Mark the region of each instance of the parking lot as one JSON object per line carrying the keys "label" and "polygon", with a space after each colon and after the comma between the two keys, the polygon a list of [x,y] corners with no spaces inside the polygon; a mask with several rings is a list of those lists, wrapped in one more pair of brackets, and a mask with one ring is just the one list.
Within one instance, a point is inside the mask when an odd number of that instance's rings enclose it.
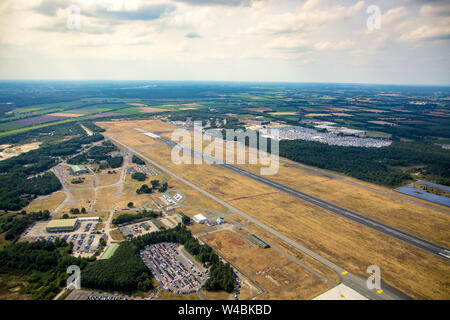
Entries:
{"label": "parking lot", "polygon": [[95,253],[99,246],[99,242],[103,234],[91,234],[97,228],[98,222],[94,221],[78,221],[78,227],[72,232],[66,232],[50,233],[46,231],[46,227],[49,221],[39,221],[30,226],[22,235],[21,239],[25,241],[35,241],[40,240],[53,241],[57,238],[62,239],[69,243],[69,242],[73,243],[73,255],[75,256],[88,257]]}
{"label": "parking lot", "polygon": [[196,292],[202,288],[209,277],[208,271],[200,265],[184,250],[182,246],[174,243],[161,243],[146,247],[140,254],[144,262],[151,271],[156,279],[167,291],[179,294],[186,294]]}
{"label": "parking lot", "polygon": [[147,221],[141,222],[127,225],[119,227],[120,230],[126,238],[129,234],[130,237],[136,237],[147,234],[153,232],[159,231],[159,229],[149,220]]}
{"label": "parking lot", "polygon": [[159,172],[153,168],[145,165],[135,165],[133,166],[128,168],[127,170],[127,174],[132,174],[138,172],[146,174],[148,176],[158,176],[159,174]]}

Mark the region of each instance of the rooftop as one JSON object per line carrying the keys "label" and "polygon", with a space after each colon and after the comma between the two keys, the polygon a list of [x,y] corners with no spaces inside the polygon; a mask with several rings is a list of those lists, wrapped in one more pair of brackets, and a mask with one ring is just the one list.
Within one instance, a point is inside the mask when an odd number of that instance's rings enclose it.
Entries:
{"label": "rooftop", "polygon": [[47,228],[53,228],[70,227],[75,227],[75,225],[78,219],[76,218],[72,219],[58,219],[52,220],[47,224]]}
{"label": "rooftop", "polygon": [[82,165],[72,165],[71,168],[74,172],[81,171],[87,171],[87,170],[86,166]]}

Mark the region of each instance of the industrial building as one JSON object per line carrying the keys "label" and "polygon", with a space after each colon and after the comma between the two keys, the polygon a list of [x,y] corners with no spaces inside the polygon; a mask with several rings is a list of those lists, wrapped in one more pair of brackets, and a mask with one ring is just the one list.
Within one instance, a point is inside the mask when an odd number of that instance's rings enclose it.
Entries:
{"label": "industrial building", "polygon": [[72,165],[70,169],[71,173],[75,175],[80,175],[89,173],[88,169],[83,165]]}
{"label": "industrial building", "polygon": [[194,222],[199,223],[199,224],[206,223],[208,221],[207,217],[202,214],[198,214],[193,217]]}
{"label": "industrial building", "polygon": [[151,221],[159,230],[163,230],[164,229],[162,225],[161,225],[157,219],[153,218],[152,217]]}
{"label": "industrial building", "polygon": [[52,220],[48,223],[46,228],[47,232],[51,233],[56,232],[71,232],[75,230],[77,228],[78,224],[78,220],[79,219],[76,218],[72,219],[58,219]]}

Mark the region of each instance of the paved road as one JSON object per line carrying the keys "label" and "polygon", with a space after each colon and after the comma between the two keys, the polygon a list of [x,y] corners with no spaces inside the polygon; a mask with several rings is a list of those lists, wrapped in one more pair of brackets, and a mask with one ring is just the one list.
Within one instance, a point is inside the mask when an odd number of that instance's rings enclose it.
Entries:
{"label": "paved road", "polygon": [[300,244],[285,236],[277,231],[255,219],[229,204],[174,173],[159,164],[131,147],[124,144],[113,137],[109,137],[109,139],[126,149],[131,153],[135,154],[159,169],[164,172],[210,198],[221,204],[227,208],[232,212],[240,215],[267,231],[273,234],[302,252],[310,256],[333,269],[341,276],[343,282],[352,285],[350,286],[358,292],[371,299],[387,299],[391,300],[396,299],[407,299],[409,298],[398,290],[381,285],[384,291],[380,294],[366,288],[365,282],[361,277],[354,275],[348,272],[344,275],[345,270],[332,262]]}
{"label": "paved road", "polygon": [[305,201],[337,214],[369,227],[403,241],[425,250],[438,256],[445,259],[450,260],[450,252],[446,248],[423,239],[382,223],[356,213],[338,206],[315,197],[286,186],[274,181],[235,166],[227,164],[219,164],[221,166],[276,189]]}
{"label": "paved road", "polygon": [[[398,229],[351,211],[328,202],[313,196],[307,194],[264,177],[230,164],[222,163],[217,163],[218,166],[228,169],[290,195],[332,212],[376,230],[384,233],[397,239],[420,248],[447,260],[450,260],[450,251],[446,248]],[[211,163],[216,163],[217,159],[200,153],[189,148],[179,145],[179,147],[194,154],[194,156],[201,157],[205,160]],[[160,136],[159,140],[171,146],[176,146],[176,143]]]}

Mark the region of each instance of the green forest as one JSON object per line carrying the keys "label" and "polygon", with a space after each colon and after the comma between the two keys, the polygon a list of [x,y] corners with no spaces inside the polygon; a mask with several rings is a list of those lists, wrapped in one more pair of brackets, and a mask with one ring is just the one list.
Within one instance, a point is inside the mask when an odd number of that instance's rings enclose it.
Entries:
{"label": "green forest", "polygon": [[82,287],[110,290],[124,291],[129,292],[137,290],[146,291],[152,289],[152,276],[150,271],[145,265],[137,253],[132,243],[128,242],[122,242],[119,247],[111,258],[103,260],[98,260],[90,264],[82,271],[81,278],[81,283]]}
{"label": "green forest", "polygon": [[84,136],[73,138],[64,142],[44,144],[38,149],[4,160],[0,162],[0,209],[7,210],[19,210],[24,207],[29,203],[33,196],[46,195],[58,190],[62,187],[55,174],[47,171],[58,163],[63,156],[67,156],[77,152],[85,145],[97,141],[102,140],[104,137],[98,134],[90,136]]}
{"label": "green forest", "polygon": [[445,150],[437,146],[419,142],[404,142],[394,141],[389,147],[377,148],[367,148],[332,146],[323,143],[298,140],[285,140],[280,142],[280,156],[285,157],[291,160],[324,169],[335,171],[366,181],[391,187],[396,187],[413,180],[412,173],[418,172],[429,180],[441,184],[450,185],[450,154]]}

